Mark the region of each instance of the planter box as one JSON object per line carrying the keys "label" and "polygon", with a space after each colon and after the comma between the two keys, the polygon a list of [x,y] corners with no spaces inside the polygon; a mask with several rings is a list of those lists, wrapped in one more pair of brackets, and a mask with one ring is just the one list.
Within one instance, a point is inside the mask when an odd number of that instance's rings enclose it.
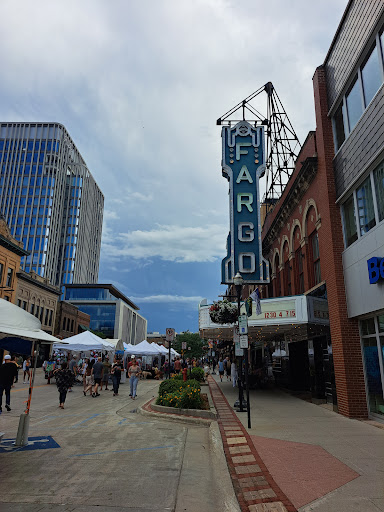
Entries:
{"label": "planter box", "polygon": [[217,414],[215,409],[210,399],[210,395],[208,393],[208,398],[210,406],[210,410],[192,409],[184,409],[172,407],[157,405],[155,403],[151,404],[151,408],[156,411],[166,413],[182,415],[193,417],[197,417],[215,420],[217,419]]}

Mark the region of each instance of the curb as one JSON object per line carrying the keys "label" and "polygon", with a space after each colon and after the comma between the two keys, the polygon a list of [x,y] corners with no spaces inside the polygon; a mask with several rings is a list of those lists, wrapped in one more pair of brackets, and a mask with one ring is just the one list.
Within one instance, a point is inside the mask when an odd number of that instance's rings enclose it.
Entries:
{"label": "curb", "polygon": [[189,409],[176,408],[165,406],[158,405],[153,403],[151,407],[153,411],[162,412],[172,414],[176,414],[189,417],[195,417],[216,420],[217,416],[216,412],[208,411],[207,410]]}
{"label": "curb", "polygon": [[296,508],[282,491],[269,472],[257,451],[247,431],[229,404],[226,398],[214,379],[210,376],[209,383],[212,398],[218,414],[218,422],[226,459],[233,486],[242,512],[297,512]]}
{"label": "curb", "polygon": [[[188,416],[181,414],[159,411],[152,408],[152,403],[156,398],[152,398],[144,404],[138,408],[139,413],[145,416],[154,417],[158,419],[162,419],[166,420],[184,422],[199,425],[203,425],[209,427],[212,421],[216,421],[214,419],[192,416]],[[158,407],[164,407],[162,406],[155,406]],[[172,409],[171,407],[166,409]]]}

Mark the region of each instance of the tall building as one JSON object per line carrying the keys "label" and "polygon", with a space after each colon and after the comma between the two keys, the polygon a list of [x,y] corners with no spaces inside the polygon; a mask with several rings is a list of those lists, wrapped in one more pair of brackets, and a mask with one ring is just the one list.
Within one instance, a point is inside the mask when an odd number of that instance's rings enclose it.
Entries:
{"label": "tall building", "polygon": [[97,283],[98,277],[104,197],[81,155],[64,126],[57,123],[1,123],[0,128],[0,211],[4,216],[15,239],[21,241],[30,254],[22,258],[21,267],[26,272],[34,271],[56,286],[73,282],[82,283]]}
{"label": "tall building", "polygon": [[70,303],[75,305],[91,317],[90,328],[94,331],[101,333],[107,338],[120,339],[127,343],[137,344],[146,339],[147,333],[147,320],[136,312],[140,308],[111,284],[73,284],[65,286],[65,300]]}

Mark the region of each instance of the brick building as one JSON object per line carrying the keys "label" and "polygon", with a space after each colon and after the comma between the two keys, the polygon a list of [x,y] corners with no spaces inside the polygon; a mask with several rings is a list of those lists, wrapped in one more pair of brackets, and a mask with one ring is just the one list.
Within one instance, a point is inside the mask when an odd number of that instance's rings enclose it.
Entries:
{"label": "brick building", "polygon": [[54,335],[62,339],[78,334],[88,329],[90,325],[90,315],[83,312],[76,306],[66,301],[60,301],[58,304],[55,325]]}
{"label": "brick building", "polygon": [[40,320],[42,329],[52,335],[55,321],[57,304],[60,296],[60,289],[51,285],[47,279],[40,276],[34,272],[28,273],[21,270],[17,273],[18,279],[16,297],[16,304],[23,309],[34,315]]}
{"label": "brick building", "polygon": [[22,242],[20,242],[13,238],[7,225],[4,218],[0,215],[0,297],[13,303],[15,303],[17,283],[17,272],[19,271],[21,258],[29,254],[29,252],[24,250]]}

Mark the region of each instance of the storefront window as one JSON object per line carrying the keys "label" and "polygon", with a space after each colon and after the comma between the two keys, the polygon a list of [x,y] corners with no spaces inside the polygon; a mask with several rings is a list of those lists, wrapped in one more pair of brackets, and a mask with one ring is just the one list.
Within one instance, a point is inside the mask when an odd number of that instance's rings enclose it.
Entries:
{"label": "storefront window", "polygon": [[353,195],[351,195],[344,204],[343,207],[344,224],[346,247],[350,246],[354,242],[356,241],[358,237],[355,217],[355,213],[354,200]]}
{"label": "storefront window", "polygon": [[379,218],[379,222],[384,219],[384,162],[382,162],[375,170],[373,174],[374,178],[376,197]]}
{"label": "storefront window", "polygon": [[372,193],[371,185],[370,176],[368,176],[361,186],[357,189],[356,193],[357,197],[358,213],[360,229],[360,234],[363,235],[376,225]]}
{"label": "storefront window", "polygon": [[384,415],[383,372],[384,348],[384,334],[379,334],[384,332],[384,315],[381,315],[376,318],[365,319],[360,322],[363,346],[364,361],[365,375],[368,394],[368,400],[370,413]]}

